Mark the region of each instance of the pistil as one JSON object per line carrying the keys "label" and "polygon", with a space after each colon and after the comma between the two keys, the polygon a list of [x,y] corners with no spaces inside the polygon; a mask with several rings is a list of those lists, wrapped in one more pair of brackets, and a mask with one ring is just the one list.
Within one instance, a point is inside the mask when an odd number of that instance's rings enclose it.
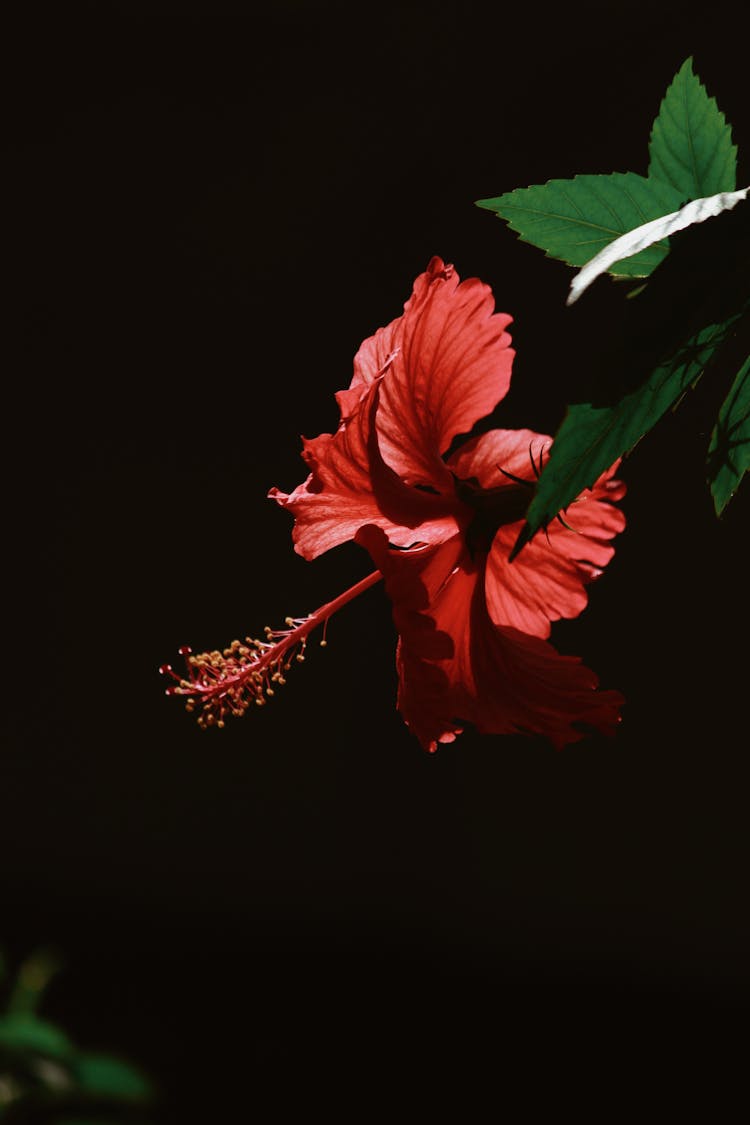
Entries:
{"label": "pistil", "polygon": [[185,658],[186,674],[182,676],[166,663],[159,668],[160,673],[170,676],[174,682],[166,690],[166,694],[186,697],[186,710],[191,713],[198,712],[198,724],[203,728],[224,726],[226,716],[242,716],[251,705],[262,706],[274,695],[276,685],[283,685],[293,662],[304,662],[308,636],[319,626],[324,626],[324,635],[320,645],[325,645],[325,629],[328,621],[337,611],[381,580],[381,571],[374,571],[343,593],[308,616],[300,618],[286,617],[284,629],[264,628],[265,640],[247,637],[243,641],[234,640],[226,649],[194,654],[189,646],[183,646],[177,651]]}

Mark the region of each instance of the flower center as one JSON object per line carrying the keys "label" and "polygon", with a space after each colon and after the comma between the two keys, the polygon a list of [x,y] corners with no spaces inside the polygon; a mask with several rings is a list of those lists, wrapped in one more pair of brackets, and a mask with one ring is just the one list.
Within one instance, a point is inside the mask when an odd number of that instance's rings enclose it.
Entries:
{"label": "flower center", "polygon": [[520,521],[524,518],[534,483],[516,479],[498,487],[487,489],[481,487],[475,477],[465,480],[456,480],[456,496],[475,513],[465,533],[466,545],[472,557],[489,551],[497,531],[502,526]]}

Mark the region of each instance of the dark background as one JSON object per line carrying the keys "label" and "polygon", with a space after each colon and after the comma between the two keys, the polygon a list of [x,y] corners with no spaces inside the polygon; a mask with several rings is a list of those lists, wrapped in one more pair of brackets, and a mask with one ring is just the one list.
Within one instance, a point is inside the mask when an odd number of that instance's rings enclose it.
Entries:
{"label": "dark background", "polygon": [[159,1122],[245,1120],[267,1103],[280,1117],[304,1107],[359,1118],[372,1101],[418,1111],[487,1089],[500,1109],[513,1091],[577,1105],[594,1090],[604,1111],[659,1074],[666,1099],[702,1080],[708,1053],[720,1059],[723,1086],[740,1062],[748,1009],[746,634],[747,491],[716,521],[704,479],[704,454],[719,392],[701,384],[626,462],[628,529],[583,618],[554,630],[557,647],[578,654],[629,701],[616,739],[590,738],[559,753],[537,740],[465,736],[433,757],[422,752],[395,712],[394,628],[379,588],[342,613],[272,705],[219,732],[202,733],[164,691],[156,668],[184,643],[208,649],[326,602],[369,570],[354,545],[308,564],[292,552],[289,516],[264,498],[271,485],[291,490],[305,475],[299,437],[331,429],[359,342],[399,313],[414,279],[434,253],[492,284],[498,307],[514,315],[515,382],[498,422],[554,432],[579,358],[604,344],[619,290],[600,281],[574,310],[563,306],[572,271],[525,244],[473,200],[576,172],[646,171],[648,132],[668,83],[687,55],[734,127],[744,185],[750,141],[744,53],[730,7],[721,20],[663,5],[514,10],[491,4],[353,6],[288,0],[269,7],[122,3],[31,6],[9,26],[5,138],[13,356],[4,380],[6,665],[0,779],[0,943],[15,960],[43,943],[59,949],[65,965],[45,1009],[84,1044],[123,1052],[149,1069],[163,1090]]}

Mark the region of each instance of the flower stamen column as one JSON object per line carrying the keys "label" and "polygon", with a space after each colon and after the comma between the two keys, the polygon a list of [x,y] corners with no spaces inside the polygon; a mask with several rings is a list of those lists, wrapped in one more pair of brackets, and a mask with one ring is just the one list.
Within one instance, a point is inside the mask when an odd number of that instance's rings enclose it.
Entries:
{"label": "flower stamen column", "polygon": [[[189,712],[199,711],[198,722],[203,729],[213,726],[224,727],[227,715],[239,717],[252,705],[263,706],[275,692],[275,685],[283,685],[293,661],[303,662],[309,634],[321,625],[325,627],[333,614],[381,580],[382,573],[374,571],[339,596],[304,618],[286,618],[286,629],[275,630],[265,627],[265,640],[247,637],[243,641],[235,640],[226,649],[194,654],[189,646],[182,646],[178,653],[185,658],[187,675],[182,676],[166,663],[159,668],[160,673],[170,676],[175,682],[166,689],[166,694],[187,697],[186,708]],[[326,644],[325,633],[321,645]]]}

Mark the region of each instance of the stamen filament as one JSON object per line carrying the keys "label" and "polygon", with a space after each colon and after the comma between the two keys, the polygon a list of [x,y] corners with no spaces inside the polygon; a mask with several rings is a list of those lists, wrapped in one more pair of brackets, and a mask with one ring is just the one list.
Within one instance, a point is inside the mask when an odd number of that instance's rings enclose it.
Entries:
{"label": "stamen filament", "polygon": [[328,620],[340,609],[382,579],[381,571],[374,571],[346,591],[311,614],[302,618],[286,617],[286,629],[274,630],[266,626],[264,640],[246,637],[244,641],[235,640],[223,652],[215,651],[194,655],[189,646],[182,646],[178,651],[185,659],[187,675],[180,676],[169,664],[162,665],[158,671],[171,677],[176,682],[165,690],[167,694],[188,697],[185,709],[192,712],[199,708],[198,724],[204,728],[214,725],[224,727],[226,715],[241,716],[251,704],[263,706],[267,697],[274,695],[275,685],[285,683],[285,675],[294,660],[303,663],[308,636],[317,627],[324,625],[324,639]]}

